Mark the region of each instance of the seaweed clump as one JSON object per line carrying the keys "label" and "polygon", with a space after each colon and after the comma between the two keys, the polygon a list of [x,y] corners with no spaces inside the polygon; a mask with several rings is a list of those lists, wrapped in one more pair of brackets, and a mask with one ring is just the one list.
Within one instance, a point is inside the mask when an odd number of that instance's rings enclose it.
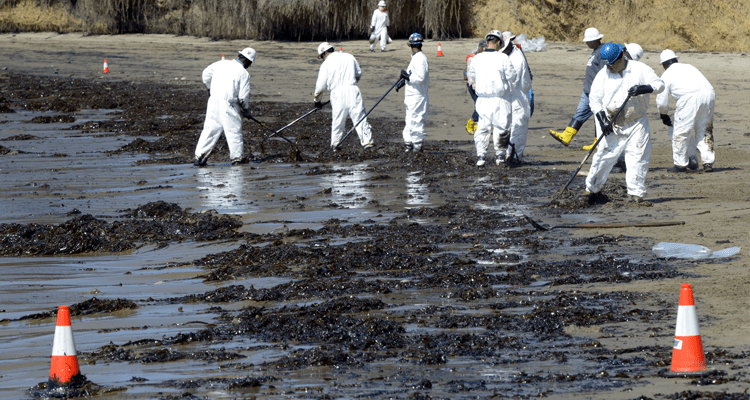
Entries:
{"label": "seaweed clump", "polygon": [[84,253],[101,251],[114,252],[129,250],[145,244],[162,244],[190,239],[200,241],[205,241],[241,237],[236,231],[243,224],[236,217],[211,213],[193,213],[184,210],[177,205],[160,201],[149,203],[134,210],[128,210],[121,219],[111,223],[88,214],[79,215],[59,225],[37,224],[0,224],[0,256],[29,256]]}
{"label": "seaweed clump", "polygon": [[[125,299],[107,299],[101,300],[95,297],[83,302],[74,304],[69,307],[71,317],[89,315],[99,313],[110,313],[122,310],[138,308],[138,305],[133,301]],[[35,320],[53,317],[57,315],[57,308],[56,310],[23,316],[18,320]]]}

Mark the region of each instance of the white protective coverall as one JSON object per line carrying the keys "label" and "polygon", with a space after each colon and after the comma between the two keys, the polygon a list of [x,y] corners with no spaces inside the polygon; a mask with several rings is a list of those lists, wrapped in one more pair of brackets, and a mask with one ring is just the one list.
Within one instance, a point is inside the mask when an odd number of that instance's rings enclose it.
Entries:
{"label": "white protective coverall", "polygon": [[670,65],[661,76],[666,89],[655,98],[659,114],[669,114],[669,94],[676,99],[676,104],[673,122],[672,144],[673,148],[673,161],[675,165],[682,167],[688,166],[689,157],[693,152],[692,145],[696,146],[704,164],[713,164],[715,160],[713,129],[715,94],[713,87],[699,70],[691,65],[677,62]]}
{"label": "white protective coverall", "polygon": [[[366,113],[360,91],[357,83],[362,74],[360,66],[353,55],[346,53],[334,52],[329,54],[321,66],[316,84],[314,97],[318,98],[326,88],[330,93],[330,99],[332,110],[332,126],[331,147],[337,147],[345,134],[344,130],[347,113],[354,124],[360,121]],[[366,119],[355,128],[362,146],[373,145],[371,127]]]}
{"label": "white protective coverall", "polygon": [[429,85],[429,71],[427,58],[421,50],[413,54],[406,71],[410,73],[409,79],[406,83],[404,99],[405,109],[405,126],[403,132],[403,137],[404,141],[407,145],[411,142],[416,150],[421,149],[425,136],[424,122],[428,113],[429,103],[428,91]]}
{"label": "white protective coverall", "polygon": [[203,130],[200,136],[195,152],[195,157],[211,152],[217,143],[222,131],[224,132],[230,152],[230,160],[240,159],[243,155],[243,139],[241,130],[242,124],[240,113],[240,108],[249,108],[250,76],[240,61],[236,60],[222,60],[212,63],[203,71],[202,76],[203,83],[210,89],[210,93]]}
{"label": "white protective coverall", "polygon": [[474,56],[469,69],[469,80],[474,81],[474,89],[477,95],[475,108],[480,117],[474,139],[478,158],[484,158],[489,142],[489,134],[491,127],[493,131],[493,139],[497,157],[504,162],[510,137],[511,115],[511,91],[510,82],[516,80],[516,74],[507,55],[492,49],[488,49]]}
{"label": "white protective coverall", "polygon": [[[643,197],[646,193],[645,179],[649,168],[651,151],[650,132],[647,111],[650,95],[645,94],[631,97],[624,109],[613,123],[614,132],[602,138],[593,157],[591,166],[586,181],[586,190],[592,193],[598,193],[606,182],[608,175],[622,153],[625,154],[627,191],[629,195]],[[656,94],[661,93],[664,89],[664,83],[649,66],[638,61],[628,60],[625,69],[620,73],[612,73],[605,67],[597,74],[592,83],[589,99],[591,110],[595,115],[603,109],[611,119],[628,96],[628,89],[636,85],[650,85]],[[597,130],[601,133],[601,125]],[[596,125],[600,124],[597,118]]]}
{"label": "white protective coverall", "polygon": [[[512,115],[510,141],[515,147],[515,150],[519,160],[523,160],[523,155],[526,144],[528,132],[528,124],[531,112],[529,92],[531,88],[531,81],[530,70],[526,59],[522,51],[515,46],[511,44],[512,48],[509,58],[516,75],[515,79],[510,82],[511,86],[511,99]],[[511,156],[512,149],[510,146],[507,151],[507,157]]]}
{"label": "white protective coverall", "polygon": [[373,28],[370,38],[371,45],[369,50],[374,50],[374,44],[376,40],[380,39],[380,45],[381,51],[385,51],[387,44],[392,42],[391,38],[388,35],[387,29],[390,23],[388,12],[388,10],[382,11],[378,8],[374,10],[371,21],[370,27]]}

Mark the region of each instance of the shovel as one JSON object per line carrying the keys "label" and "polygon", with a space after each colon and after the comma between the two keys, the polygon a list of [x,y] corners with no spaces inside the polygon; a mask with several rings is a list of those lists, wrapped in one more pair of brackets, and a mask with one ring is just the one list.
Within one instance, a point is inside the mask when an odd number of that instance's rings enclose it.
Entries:
{"label": "shovel", "polygon": [[579,229],[599,229],[620,228],[643,227],[659,227],[680,225],[684,225],[685,221],[660,221],[640,223],[625,223],[603,224],[569,224],[545,227],[524,214],[524,219],[531,224],[535,228],[540,231],[547,231],[558,228]]}

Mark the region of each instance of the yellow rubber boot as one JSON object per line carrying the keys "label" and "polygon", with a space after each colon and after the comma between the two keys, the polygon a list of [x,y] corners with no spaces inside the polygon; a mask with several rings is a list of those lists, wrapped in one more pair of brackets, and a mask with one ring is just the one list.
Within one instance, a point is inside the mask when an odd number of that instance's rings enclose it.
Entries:
{"label": "yellow rubber boot", "polygon": [[586,145],[581,148],[586,151],[590,151],[593,147],[596,142],[596,138],[592,144],[590,145]]}
{"label": "yellow rubber boot", "polygon": [[553,138],[561,143],[567,147],[571,141],[578,131],[572,127],[568,126],[563,132],[558,132],[551,130],[549,131],[549,135],[553,137]]}
{"label": "yellow rubber boot", "polygon": [[466,127],[467,134],[474,135],[475,132],[477,128],[477,123],[475,122],[470,118],[467,122]]}

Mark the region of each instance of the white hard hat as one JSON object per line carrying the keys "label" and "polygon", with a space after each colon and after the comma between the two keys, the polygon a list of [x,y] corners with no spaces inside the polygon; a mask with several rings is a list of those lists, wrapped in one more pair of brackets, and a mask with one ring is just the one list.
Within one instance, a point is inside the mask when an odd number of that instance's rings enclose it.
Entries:
{"label": "white hard hat", "polygon": [[675,53],[672,50],[666,49],[660,53],[660,64],[673,59],[678,59],[678,58]]}
{"label": "white hard hat", "polygon": [[502,40],[503,37],[501,32],[497,30],[493,30],[486,34],[484,39],[489,40],[492,38],[496,38]]}
{"label": "white hard hat", "polygon": [[378,4],[378,7],[386,7],[386,4],[384,0],[380,0]]}
{"label": "white hard hat", "polygon": [[255,62],[256,55],[256,51],[253,49],[248,47],[238,52],[240,56],[241,56],[247,59],[253,63]]}
{"label": "white hard hat", "polygon": [[625,46],[628,53],[632,58],[635,61],[639,61],[642,57],[644,53],[644,52],[641,46],[636,43],[625,43]]}
{"label": "white hard hat", "polygon": [[596,28],[592,27],[585,29],[584,37],[583,41],[586,42],[594,41],[603,38],[603,34],[599,34],[601,33]]}
{"label": "white hard hat", "polygon": [[324,42],[319,45],[317,50],[318,52],[319,57],[323,58],[322,57],[322,55],[326,52],[334,47],[327,42]]}

